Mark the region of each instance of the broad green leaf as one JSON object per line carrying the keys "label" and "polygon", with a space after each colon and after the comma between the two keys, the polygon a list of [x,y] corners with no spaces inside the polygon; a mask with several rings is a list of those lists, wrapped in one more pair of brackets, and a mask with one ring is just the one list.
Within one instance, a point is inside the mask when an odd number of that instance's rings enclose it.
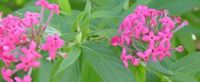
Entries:
{"label": "broad green leaf", "polygon": [[191,53],[195,51],[196,45],[193,39],[192,38],[192,34],[188,32],[186,35],[186,33],[183,29],[184,29],[184,28],[176,33],[176,35],[180,41],[181,43],[188,52],[189,53]]}
{"label": "broad green leaf", "polygon": [[[32,72],[32,76],[33,82],[50,82],[50,78],[49,80],[50,76],[50,74],[52,66],[53,65],[50,61],[46,60],[45,56],[44,58],[40,59],[40,68],[36,69],[35,68]],[[42,53],[46,55],[48,53]]]}
{"label": "broad green leaf", "polygon": [[97,72],[104,82],[135,82],[134,77],[123,65],[120,59],[119,60],[119,56],[116,55],[115,51],[111,48],[107,47],[102,44],[88,43],[87,43],[82,46],[82,53],[85,59],[89,62],[96,72]]}
{"label": "broad green leaf", "polygon": [[176,72],[186,72],[191,73],[192,72],[196,72],[200,71],[200,53],[199,52],[195,52],[195,53],[190,54],[179,60],[171,67],[172,70]]}
{"label": "broad green leaf", "polygon": [[160,62],[153,62],[151,61],[147,63],[147,68],[152,71],[162,74],[169,76],[174,75],[173,72],[167,69],[160,64]]}
{"label": "broad green leaf", "polygon": [[91,32],[91,34],[92,36],[97,35],[99,35],[107,38],[108,39],[112,38],[116,33],[116,30],[112,29],[98,29],[96,30]]}
{"label": "broad green leaf", "polygon": [[43,59],[41,59],[40,63],[41,61],[41,67],[39,69],[39,82],[49,82],[50,80],[49,81],[51,68],[52,67],[52,63],[50,61],[46,60],[45,59],[44,57]]}
{"label": "broad green leaf", "polygon": [[161,80],[157,75],[152,72],[147,71],[149,72],[146,73],[146,77],[145,82],[161,82]]}
{"label": "broad green leaf", "polygon": [[119,16],[115,13],[111,11],[101,10],[99,11],[97,11],[93,12],[91,18],[102,18],[100,17],[105,18],[113,17],[117,17]]}
{"label": "broad green leaf", "polygon": [[52,67],[51,71],[51,75],[49,79],[50,79],[50,82],[78,82],[78,79],[80,75],[80,70],[79,61],[77,60],[71,65],[61,73],[57,75],[57,76],[53,78],[53,77],[60,65],[63,61],[63,58],[59,58],[61,59],[56,60]]}
{"label": "broad green leaf", "polygon": [[99,75],[92,67],[88,62],[84,61],[83,60],[82,72],[79,79],[81,82],[103,82],[100,76]]}
{"label": "broad green leaf", "polygon": [[63,61],[59,66],[53,77],[53,78],[57,76],[58,74],[62,72],[69,67],[74,63],[75,63],[75,62],[78,58],[79,57],[81,52],[80,48],[75,46],[74,48],[73,46],[69,53],[67,58],[63,60]]}
{"label": "broad green leaf", "polygon": [[176,73],[174,76],[170,77],[174,82],[200,82],[196,79],[195,79],[193,75],[191,75],[184,73]]}
{"label": "broad green leaf", "polygon": [[136,82],[145,82],[146,78],[146,68],[141,65],[137,66],[132,66],[134,65],[130,66],[132,72],[135,76]]}
{"label": "broad green leaf", "polygon": [[200,5],[199,0],[151,0],[153,1],[149,3],[149,6],[154,8],[161,9],[166,9],[170,11],[170,13],[177,15],[181,15],[189,11],[193,8],[199,5]]}
{"label": "broad green leaf", "polygon": [[107,10],[117,13],[121,11],[121,10],[125,8],[123,7],[127,4],[127,0],[92,0],[90,1],[94,3],[94,6],[95,10]]}
{"label": "broad green leaf", "polygon": [[58,78],[59,79],[52,80],[52,82],[81,82],[79,80],[80,74],[81,76],[81,72],[80,61],[78,60],[76,60],[76,62],[72,64],[72,65],[62,72],[64,74],[59,75]]}
{"label": "broad green leaf", "polygon": [[57,0],[58,3],[61,8],[64,12],[65,13],[69,15],[71,15],[72,14],[70,5],[69,0]]}
{"label": "broad green leaf", "polygon": [[151,2],[153,0],[137,0],[136,3],[138,5],[145,5]]}
{"label": "broad green leaf", "polygon": [[49,78],[51,82],[55,79],[53,77],[61,63],[62,63],[63,59],[64,58],[58,58],[54,63],[50,72],[50,78]]}

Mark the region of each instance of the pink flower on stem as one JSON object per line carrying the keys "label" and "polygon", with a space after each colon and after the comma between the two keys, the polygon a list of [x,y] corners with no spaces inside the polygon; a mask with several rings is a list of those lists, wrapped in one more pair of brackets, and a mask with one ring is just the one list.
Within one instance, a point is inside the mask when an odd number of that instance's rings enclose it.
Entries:
{"label": "pink flower on stem", "polygon": [[118,36],[114,36],[111,41],[111,44],[116,47],[118,44],[119,46],[120,40],[120,38]]}
{"label": "pink flower on stem", "polygon": [[155,63],[157,60],[157,56],[158,58],[159,53],[157,49],[158,48],[152,48],[151,51],[152,59]]}
{"label": "pink flower on stem", "polygon": [[37,45],[35,45],[37,44],[33,41],[32,40],[29,46],[29,49],[25,48],[22,48],[21,51],[26,55],[24,56],[20,56],[20,59],[21,63],[17,64],[16,68],[19,69],[23,69],[24,71],[28,71],[29,69],[29,68],[33,67],[38,68],[40,66],[40,62],[37,61],[38,58],[41,58],[41,56],[36,50]]}
{"label": "pink flower on stem", "polygon": [[47,8],[49,4],[48,1],[44,0],[38,0],[35,4],[36,6],[40,6],[45,7]]}
{"label": "pink flower on stem", "polygon": [[41,15],[40,20],[40,24],[43,24],[43,21],[45,8],[48,8],[49,3],[47,2],[49,1],[43,0],[39,0],[34,4],[37,6],[41,6],[41,10],[40,15]]}
{"label": "pink flower on stem", "polygon": [[174,33],[179,30],[185,26],[187,26],[189,24],[188,21],[184,20],[186,21],[184,21],[176,28],[172,31]]}
{"label": "pink flower on stem", "polygon": [[48,7],[48,9],[56,13],[56,14],[60,14],[59,6],[56,4],[49,4]]}
{"label": "pink flower on stem", "polygon": [[64,45],[64,41],[62,39],[61,40],[57,34],[49,36],[48,36],[46,40],[46,44],[45,42],[41,47],[42,50],[50,52],[49,53],[50,59],[54,60],[55,59],[57,50],[63,46]]}
{"label": "pink flower on stem", "polygon": [[143,41],[148,42],[149,42],[149,46],[147,47],[152,48],[153,48],[155,43],[155,42],[160,40],[160,37],[154,35],[154,34],[151,30],[151,33],[150,31],[148,35],[144,35],[142,38]]}
{"label": "pink flower on stem", "polygon": [[40,62],[39,62],[33,58],[32,58],[25,56],[26,57],[20,56],[20,59],[21,63],[17,64],[16,67],[18,69],[23,69],[26,73],[31,67],[38,68],[39,68],[40,64]]}
{"label": "pink flower on stem", "polygon": [[148,61],[152,51],[151,49],[147,49],[146,51],[142,52],[137,52],[136,55],[140,58],[144,60],[146,63]]}
{"label": "pink flower on stem", "polygon": [[173,35],[172,32],[171,33],[169,28],[166,28],[164,29],[157,34],[161,37],[161,38],[163,42],[167,42],[171,40],[169,39],[171,39]]}
{"label": "pink flower on stem", "polygon": [[172,19],[167,16],[166,16],[161,19],[160,20],[160,21],[163,25],[165,27],[169,27],[170,29],[174,29],[175,27],[175,23]]}
{"label": "pink flower on stem", "polygon": [[42,29],[44,31],[45,30],[47,26],[50,22],[54,14],[54,13],[59,14],[60,14],[59,6],[56,4],[49,4],[47,8],[51,11],[45,24]]}
{"label": "pink flower on stem", "polygon": [[183,46],[177,46],[179,47],[175,48],[175,50],[181,53],[181,51],[182,53],[184,49]]}
{"label": "pink flower on stem", "polygon": [[9,65],[13,62],[17,62],[17,59],[14,57],[15,56],[7,52],[4,52],[1,56],[0,54],[0,59],[4,61],[3,62],[7,65],[5,66],[11,66]]}
{"label": "pink flower on stem", "polygon": [[159,44],[158,48],[159,60],[164,60],[162,59],[166,56],[170,57],[171,56],[170,49],[169,48],[164,46],[164,44]]}
{"label": "pink flower on stem", "polygon": [[[166,56],[171,56],[170,50],[174,50],[180,52],[184,51],[182,46],[175,48],[171,48],[171,44],[170,41],[172,38],[174,33],[183,27],[189,24],[188,23],[187,21],[183,21],[183,23],[180,17],[173,16],[169,16],[168,11],[166,10],[158,10],[150,8],[144,5],[139,5],[141,6],[137,6],[133,13],[130,14],[126,17],[124,19],[120,25],[118,31],[119,34],[118,37],[113,37],[111,42],[114,47],[120,43],[120,45],[119,46],[123,48],[121,58],[126,67],[128,67],[128,60],[132,57],[131,62],[132,64],[137,66],[138,62],[143,60],[144,62],[148,62],[149,58],[152,58],[153,61],[157,61],[157,59],[161,60]],[[125,52],[126,48],[131,51],[133,51],[133,53],[127,53]],[[127,55],[125,54],[131,54],[129,55],[125,56]],[[148,45],[146,48],[146,44]],[[126,46],[125,50],[124,46]],[[139,58],[138,59],[138,60],[135,59]],[[143,46],[138,46],[141,45]],[[133,55],[134,55],[136,56],[132,56]]]}
{"label": "pink flower on stem", "polygon": [[2,75],[3,79],[7,81],[8,82],[14,82],[11,78],[12,74],[12,70],[10,69],[6,69],[4,66],[1,70]]}
{"label": "pink flower on stem", "polygon": [[137,66],[140,64],[140,60],[136,58],[133,57],[131,60],[132,65]]}
{"label": "pink flower on stem", "polygon": [[134,38],[139,39],[139,38],[141,34],[145,34],[148,33],[148,29],[143,26],[145,25],[141,22],[139,22],[138,25],[135,26],[135,28],[133,28],[134,32]]}
{"label": "pink flower on stem", "polygon": [[131,45],[132,42],[130,34],[130,30],[128,33],[128,31],[122,35],[121,38],[121,42],[120,43],[121,45],[124,44],[125,41],[128,45]]}
{"label": "pink flower on stem", "polygon": [[[23,18],[17,16],[9,15],[3,18],[1,17],[3,13],[0,13],[0,59],[4,62],[6,66],[1,69],[2,76],[4,80],[8,82],[31,82],[31,77],[30,77],[32,70],[32,68],[37,68],[40,66],[40,62],[37,60],[42,57],[41,56],[39,52],[37,52],[38,49],[37,44],[40,44],[38,40],[40,40],[47,26],[50,22],[52,18],[55,13],[58,14],[60,13],[59,6],[55,4],[50,4],[45,0],[38,0],[34,5],[41,6],[41,14],[36,13],[32,12],[26,12]],[[64,41],[60,39],[57,35],[48,38],[47,42],[43,47],[44,50],[49,51],[50,57],[55,60],[55,57],[57,50],[63,46],[64,42]],[[22,70],[26,72],[28,71],[28,74],[21,79],[19,77],[15,76],[15,81],[12,80],[11,77],[12,75],[16,75],[15,73],[21,70]],[[45,8],[49,9],[51,12],[45,24],[43,24],[43,17]],[[27,29],[27,27],[31,27],[32,35],[33,36],[29,37],[29,29]],[[12,68],[15,67],[14,71],[8,68]],[[61,55],[66,57],[66,54]],[[36,26],[40,27],[35,29],[34,27],[38,27]],[[35,43],[36,39],[38,43]],[[29,40],[30,37],[32,41]],[[12,65],[10,64],[14,65],[16,66],[10,66]],[[39,22],[38,18],[39,19],[41,20]]]}
{"label": "pink flower on stem", "polygon": [[125,67],[128,68],[128,60],[132,59],[132,56],[131,55],[127,55],[126,52],[126,50],[127,49],[123,48],[121,56],[121,59]]}
{"label": "pink flower on stem", "polygon": [[24,25],[24,26],[29,27],[33,27],[33,25],[39,24],[38,18],[40,17],[40,14],[37,13],[27,12],[26,11],[25,18],[22,19],[22,21]]}
{"label": "pink flower on stem", "polygon": [[25,75],[27,76],[23,76],[25,77],[22,79],[18,77],[13,78],[17,81],[15,82],[31,82],[32,79],[31,78],[29,75]]}
{"label": "pink flower on stem", "polygon": [[31,59],[36,59],[41,58],[40,52],[39,54],[36,50],[37,44],[33,41],[31,41],[29,47],[30,48],[22,48],[21,50],[25,55]]}

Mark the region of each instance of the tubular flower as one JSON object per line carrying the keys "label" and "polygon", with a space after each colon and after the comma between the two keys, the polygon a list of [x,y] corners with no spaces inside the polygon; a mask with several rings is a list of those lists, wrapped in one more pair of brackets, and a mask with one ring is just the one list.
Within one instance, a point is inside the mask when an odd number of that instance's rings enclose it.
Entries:
{"label": "tubular flower", "polygon": [[[55,4],[51,4],[49,3],[45,0],[39,0],[34,4],[37,6],[41,6],[41,13],[32,12],[28,11],[25,13],[24,17],[20,17],[11,15],[11,14],[3,18],[2,17],[2,12],[0,12],[0,60],[1,60],[5,63],[5,67],[1,68],[1,72],[3,79],[7,82],[31,82],[31,76],[32,69],[39,68],[40,66],[40,62],[38,61],[42,56],[39,51],[40,50],[44,50],[49,52],[50,56],[51,59],[55,59],[58,48],[59,49],[64,45],[64,41],[57,36],[58,35],[53,35],[46,38],[46,43],[42,45],[42,48],[40,47],[41,41],[45,31],[45,29],[49,24],[54,14],[54,13],[59,14],[59,6]],[[43,24],[44,9],[46,8],[51,12],[45,24]],[[22,79],[17,76],[14,76],[16,72],[23,70],[26,74],[27,73]],[[16,77],[14,78],[11,77]]]}
{"label": "tubular flower", "polygon": [[[184,47],[180,46],[176,48],[171,48],[171,44],[170,41],[172,38],[174,33],[185,26],[188,25],[188,22],[184,20],[184,21],[179,17],[173,16],[169,16],[167,10],[159,10],[148,8],[148,7],[144,5],[139,5],[141,6],[137,6],[135,10],[130,14],[126,17],[124,19],[119,27],[118,32],[118,36],[114,36],[111,41],[112,46],[119,46],[123,48],[122,52],[121,59],[126,67],[128,67],[128,61],[130,61],[134,66],[138,66],[142,61],[147,62],[151,59],[154,61],[161,60],[167,56],[170,57],[171,55],[171,51],[175,51],[182,52]],[[126,53],[131,55],[125,56],[125,50],[128,50],[132,52]],[[142,44],[143,48],[140,47]]]}
{"label": "tubular flower", "polygon": [[41,47],[42,50],[50,52],[49,53],[49,55],[50,59],[54,60],[55,59],[57,50],[63,46],[64,45],[64,41],[61,39],[60,39],[58,35],[54,35],[52,36],[48,36],[46,42],[47,43],[44,43]]}
{"label": "tubular flower", "polygon": [[29,75],[26,75],[26,77],[25,75],[23,79],[18,78],[20,77],[15,77],[16,82],[31,82],[32,79],[31,78]]}

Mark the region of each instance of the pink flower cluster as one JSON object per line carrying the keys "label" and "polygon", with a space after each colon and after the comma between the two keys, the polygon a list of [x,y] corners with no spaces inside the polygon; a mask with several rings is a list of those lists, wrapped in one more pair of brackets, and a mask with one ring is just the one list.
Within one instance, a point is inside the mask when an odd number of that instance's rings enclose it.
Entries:
{"label": "pink flower cluster", "polygon": [[[46,38],[47,42],[41,45],[42,36],[54,13],[59,14],[59,6],[55,4],[50,4],[45,0],[38,0],[36,3],[37,6],[42,6],[41,11],[42,9],[41,14],[40,14],[33,12],[29,12],[29,11],[25,13],[24,18],[16,17],[18,16],[9,15],[3,18],[0,18],[0,59],[5,63],[5,65],[1,70],[2,75],[3,79],[7,81],[8,82],[31,82],[31,72],[33,68],[38,68],[40,67],[40,63],[38,60],[43,56],[37,51],[41,49],[41,50],[48,51],[49,53],[50,58],[53,60],[56,58],[57,50],[61,48],[64,44],[64,41],[57,35],[50,35]],[[51,11],[47,21],[43,25],[43,21],[44,9],[46,8]],[[27,73],[21,80],[20,78],[16,76],[12,78],[14,74],[21,70],[25,72],[26,73],[27,71]],[[1,17],[2,13],[0,13],[0,17]],[[15,68],[12,67],[14,66]]]}
{"label": "pink flower cluster", "polygon": [[174,33],[183,27],[189,24],[188,23],[187,21],[182,21],[180,17],[172,16],[169,15],[167,10],[159,10],[148,8],[147,6],[141,5],[143,6],[137,6],[133,13],[129,14],[123,21],[120,26],[118,30],[118,36],[114,36],[111,41],[112,45],[115,46],[119,46],[123,48],[121,56],[121,59],[126,67],[128,67],[128,61],[130,61],[134,66],[138,66],[139,65],[141,61],[148,62],[150,58],[154,61],[161,60],[166,56],[170,57],[171,55],[171,51],[175,51],[182,52],[184,47],[180,46],[176,48],[171,48],[171,44],[170,41],[172,38]]}

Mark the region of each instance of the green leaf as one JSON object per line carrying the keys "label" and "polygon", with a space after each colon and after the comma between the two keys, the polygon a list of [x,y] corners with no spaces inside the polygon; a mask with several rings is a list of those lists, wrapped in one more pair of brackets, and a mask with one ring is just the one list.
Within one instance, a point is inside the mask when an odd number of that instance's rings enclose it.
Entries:
{"label": "green leaf", "polygon": [[107,38],[108,39],[112,38],[116,33],[116,30],[114,29],[98,29],[96,30],[91,32],[91,35],[96,36],[94,35],[99,35]]}
{"label": "green leaf", "polygon": [[177,15],[181,15],[189,11],[193,8],[199,5],[200,5],[199,0],[152,0],[152,2],[148,5],[151,7],[159,9],[166,9],[170,11],[170,13]]}
{"label": "green leaf", "polygon": [[173,72],[167,69],[160,64],[160,62],[153,62],[151,61],[147,63],[147,68],[151,70],[152,71],[156,72],[157,73],[163,74],[169,76],[174,75]]}
{"label": "green leaf", "polygon": [[92,0],[90,1],[94,3],[95,10],[107,10],[117,13],[121,11],[123,8],[124,10],[125,5],[127,4],[127,0]]}
{"label": "green leaf", "polygon": [[79,47],[72,47],[72,48],[69,53],[67,58],[63,60],[63,61],[59,66],[56,72],[55,73],[53,79],[55,77],[69,67],[79,58],[81,51]]}
{"label": "green leaf", "polygon": [[138,5],[144,5],[149,3],[153,0],[137,0],[136,3]]}
{"label": "green leaf", "polygon": [[149,72],[146,73],[146,77],[145,82],[161,82],[161,80],[157,75],[152,72],[147,71]]}
{"label": "green leaf", "polygon": [[170,77],[173,81],[178,82],[200,82],[198,80],[193,77],[193,75],[186,74],[184,73],[176,73],[175,76],[171,77]]}
{"label": "green leaf", "polygon": [[99,75],[92,67],[87,61],[84,61],[83,63],[82,72],[80,77],[80,81],[83,82],[103,82],[103,81]]}
{"label": "green leaf", "polygon": [[188,32],[189,33],[185,34],[187,32],[184,31],[184,27],[183,29],[177,32],[176,35],[184,47],[188,52],[189,53],[194,52],[196,49],[195,50],[196,46],[196,45],[193,39],[192,38],[192,34]]}
{"label": "green leaf", "polygon": [[78,81],[81,73],[80,61],[78,60],[77,59],[75,63],[74,63],[61,73],[63,73],[63,74],[58,76],[58,79],[53,80],[50,82],[80,82]]}
{"label": "green leaf", "polygon": [[200,52],[196,52],[191,54],[190,54],[187,56],[186,56],[183,58],[177,61],[171,68],[173,71],[178,72],[186,72],[191,73],[200,71]]}
{"label": "green leaf", "polygon": [[41,66],[39,70],[39,82],[49,82],[50,74],[51,69],[52,65],[51,62],[50,62],[47,60],[44,59],[46,58],[42,59],[41,59],[40,63],[41,61]]}
{"label": "green leaf", "polygon": [[64,12],[65,13],[69,15],[71,15],[72,14],[70,5],[69,0],[57,0],[58,3],[61,8]]}
{"label": "green leaf", "polygon": [[146,78],[146,68],[141,65],[137,66],[132,66],[134,65],[130,66],[132,72],[135,76],[136,82],[145,82]]}
{"label": "green leaf", "polygon": [[124,66],[119,58],[120,57],[116,55],[115,51],[111,48],[102,45],[105,45],[103,44],[97,44],[91,43],[87,43],[82,46],[82,53],[84,57],[91,65],[100,76],[104,82],[135,82],[134,77]]}
{"label": "green leaf", "polygon": [[100,17],[106,18],[113,17],[117,17],[119,16],[115,13],[111,11],[104,10],[100,10],[100,11],[93,12],[91,18],[102,18]]}
{"label": "green leaf", "polygon": [[[32,76],[33,82],[49,82],[50,81],[49,77],[50,79],[50,75],[51,69],[53,64],[49,61],[44,58],[40,59],[40,61],[41,65],[39,69],[33,69],[32,74]],[[44,53],[42,54],[46,54],[48,53]]]}
{"label": "green leaf", "polygon": [[54,63],[51,70],[50,74],[50,78],[49,78],[51,82],[55,79],[53,77],[61,63],[63,62],[63,58],[58,58]]}

